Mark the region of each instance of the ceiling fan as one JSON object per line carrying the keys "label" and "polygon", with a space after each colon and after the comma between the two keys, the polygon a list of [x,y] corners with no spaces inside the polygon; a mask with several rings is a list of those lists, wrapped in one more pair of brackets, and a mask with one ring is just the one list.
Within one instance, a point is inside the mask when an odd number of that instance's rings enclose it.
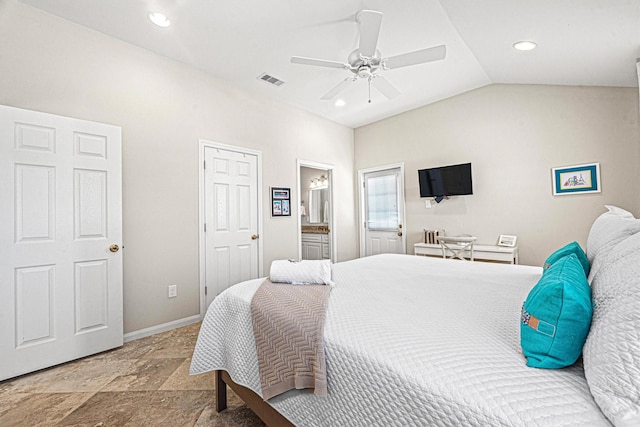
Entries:
{"label": "ceiling fan", "polygon": [[294,56],[290,59],[292,63],[350,70],[354,75],[346,78],[323,96],[322,100],[331,100],[359,78],[367,80],[369,85],[369,104],[371,100],[371,84],[388,99],[393,99],[401,93],[381,75],[380,71],[388,70],[440,60],[446,57],[446,46],[442,45],[423,49],[386,58],[383,58],[377,48],[378,40],[383,13],[378,11],[368,10],[362,10],[356,16],[356,20],[360,25],[360,34],[359,47],[348,55],[347,62],[342,62]]}

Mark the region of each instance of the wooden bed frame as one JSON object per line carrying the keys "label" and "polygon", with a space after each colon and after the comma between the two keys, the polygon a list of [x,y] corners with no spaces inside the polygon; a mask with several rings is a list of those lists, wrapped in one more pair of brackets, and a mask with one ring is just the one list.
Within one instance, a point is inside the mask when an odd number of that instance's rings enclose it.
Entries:
{"label": "wooden bed frame", "polygon": [[245,403],[263,422],[269,426],[288,427],[295,427],[292,423],[253,391],[234,382],[226,371],[222,370],[216,370],[216,408],[217,412],[221,412],[227,408],[227,384]]}

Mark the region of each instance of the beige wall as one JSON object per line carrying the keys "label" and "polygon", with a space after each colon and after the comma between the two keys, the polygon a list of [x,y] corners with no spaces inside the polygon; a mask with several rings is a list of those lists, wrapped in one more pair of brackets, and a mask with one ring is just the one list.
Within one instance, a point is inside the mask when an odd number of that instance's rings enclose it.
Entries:
{"label": "beige wall", "polygon": [[[576,240],[584,247],[591,223],[610,204],[621,206],[639,215],[640,155],[637,88],[598,88],[516,85],[491,85],[360,128],[355,131],[356,169],[405,161],[405,191],[407,206],[407,253],[413,253],[413,244],[422,240],[421,229],[443,228],[451,235],[468,233],[478,236],[478,243],[496,243],[499,234],[518,235],[522,264],[540,265],[549,253],[565,243]],[[427,210],[419,197],[417,169],[472,162],[474,195],[451,198]],[[600,162],[602,185],[602,193],[554,197],[551,192],[551,167]]]}
{"label": "beige wall", "polygon": [[[124,265],[125,333],[199,314],[198,215],[198,144],[200,139],[261,150],[263,155],[264,266],[266,274],[273,258],[297,258],[297,206],[289,218],[270,218],[268,186],[291,187],[295,196],[297,158],[335,165],[335,181],[340,187],[337,197],[338,237],[338,260],[356,258],[353,155],[353,130],[299,110],[232,88],[207,74],[12,1],[0,1],[0,104],[118,125],[122,127],[123,145]],[[168,300],[167,291],[168,284],[178,284],[178,298]]]}

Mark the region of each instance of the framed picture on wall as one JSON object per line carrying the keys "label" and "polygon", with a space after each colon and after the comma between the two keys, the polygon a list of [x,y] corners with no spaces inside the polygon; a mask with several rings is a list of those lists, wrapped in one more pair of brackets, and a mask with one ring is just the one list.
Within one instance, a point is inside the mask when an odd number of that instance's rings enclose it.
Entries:
{"label": "framed picture on wall", "polygon": [[272,187],[272,198],[275,199],[290,199],[290,188],[278,188]]}
{"label": "framed picture on wall", "polygon": [[290,207],[290,188],[276,187],[271,187],[272,216],[274,217],[291,216]]}
{"label": "framed picture on wall", "polygon": [[498,246],[514,247],[516,246],[517,236],[509,235],[500,235],[499,238],[498,242]]}
{"label": "framed picture on wall", "polygon": [[575,194],[596,193],[600,192],[600,174],[599,163],[591,163],[589,164],[552,168],[553,191],[553,195],[566,195]]}
{"label": "framed picture on wall", "polygon": [[275,216],[281,216],[282,214],[282,201],[280,200],[274,200],[272,206],[272,215]]}

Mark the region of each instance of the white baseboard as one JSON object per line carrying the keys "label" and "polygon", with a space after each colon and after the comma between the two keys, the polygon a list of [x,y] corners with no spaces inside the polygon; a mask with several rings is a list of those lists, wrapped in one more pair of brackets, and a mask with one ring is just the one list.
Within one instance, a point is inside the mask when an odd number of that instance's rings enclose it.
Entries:
{"label": "white baseboard", "polygon": [[139,330],[124,334],[124,343],[156,334],[174,329],[201,321],[200,314],[168,322],[163,324],[157,325]]}

